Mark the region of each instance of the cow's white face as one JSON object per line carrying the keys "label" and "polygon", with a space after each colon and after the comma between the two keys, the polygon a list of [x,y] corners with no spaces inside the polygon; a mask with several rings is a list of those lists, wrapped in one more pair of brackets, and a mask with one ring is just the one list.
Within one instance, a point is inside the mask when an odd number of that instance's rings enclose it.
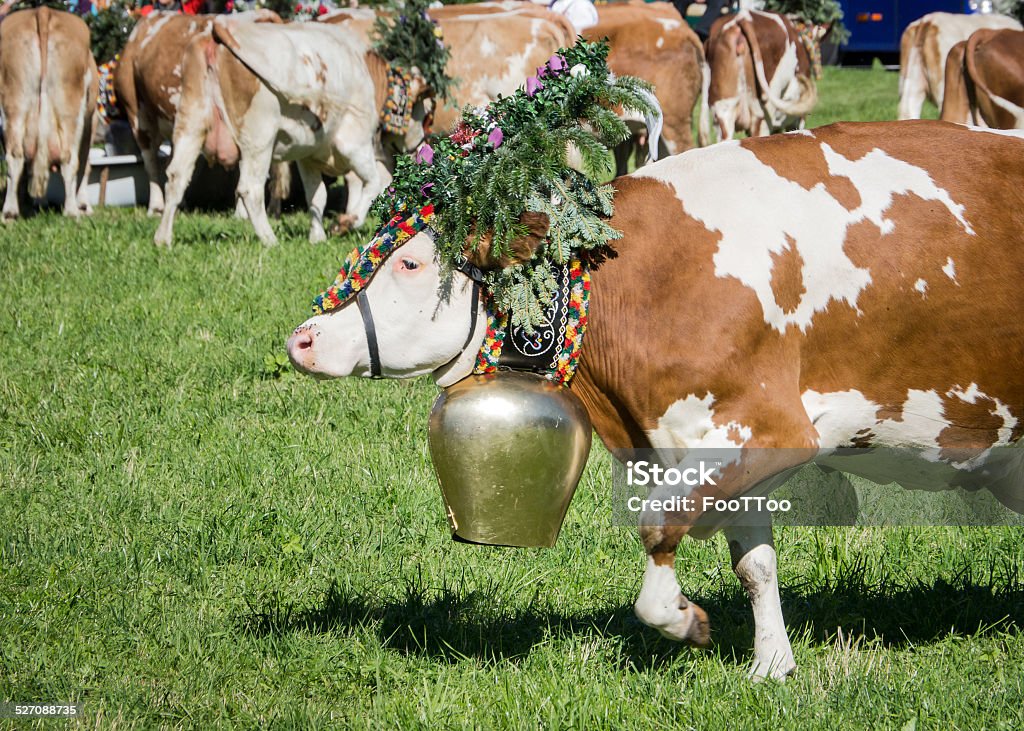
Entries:
{"label": "cow's white face", "polygon": [[[449,385],[470,372],[486,326],[486,318],[480,302],[473,303],[471,280],[460,272],[443,277],[432,239],[426,233],[420,233],[398,249],[383,263],[365,290],[375,326],[382,371],[385,376],[397,378],[411,377],[434,372],[439,385]],[[289,357],[298,370],[323,378],[370,375],[368,341],[361,316],[354,300],[334,311],[312,317],[297,328],[287,342]],[[477,331],[463,353],[471,325],[471,309],[478,307]]]}

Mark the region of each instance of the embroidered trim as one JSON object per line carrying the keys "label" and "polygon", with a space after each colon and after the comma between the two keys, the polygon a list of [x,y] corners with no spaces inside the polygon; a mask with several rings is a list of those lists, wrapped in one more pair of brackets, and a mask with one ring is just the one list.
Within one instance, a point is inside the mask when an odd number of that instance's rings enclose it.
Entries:
{"label": "embroidered trim", "polygon": [[[569,296],[563,328],[559,336],[562,342],[553,364],[553,368],[545,376],[558,385],[567,385],[574,375],[579,363],[584,335],[587,328],[591,282],[589,269],[577,258],[569,263]],[[492,296],[488,293],[485,302],[487,313],[487,328],[485,338],[477,357],[477,362],[473,372],[477,374],[493,373],[499,370],[499,360],[509,332],[509,319],[507,314],[495,311]]]}
{"label": "embroidered trim", "polygon": [[820,44],[816,37],[816,32],[819,26],[813,23],[807,22],[790,15],[789,17],[795,28],[799,38],[810,56],[812,77],[816,80],[822,79],[822,56]]}
{"label": "embroidered trim", "polygon": [[384,260],[396,249],[418,233],[427,228],[434,215],[433,204],[428,204],[403,220],[402,214],[396,214],[386,225],[382,227],[366,246],[353,249],[346,258],[333,285],[313,300],[313,314],[320,314],[339,307],[366,286]]}
{"label": "embroidered trim", "polygon": [[115,88],[114,76],[120,57],[119,53],[111,60],[99,66],[98,71],[99,92],[97,99],[97,111],[106,122],[117,119],[122,119],[124,115],[118,104]]}
{"label": "embroidered trim", "polygon": [[381,115],[381,123],[384,132],[402,135],[409,129],[412,119],[412,100],[409,94],[412,78],[411,73],[403,68],[392,65],[388,69],[388,93]]}

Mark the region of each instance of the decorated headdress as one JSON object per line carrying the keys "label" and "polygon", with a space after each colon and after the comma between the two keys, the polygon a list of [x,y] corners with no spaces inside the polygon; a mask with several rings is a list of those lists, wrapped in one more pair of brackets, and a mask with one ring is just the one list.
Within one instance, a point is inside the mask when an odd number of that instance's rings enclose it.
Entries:
{"label": "decorated headdress", "polygon": [[[546,214],[549,224],[546,237],[529,261],[483,272],[495,331],[501,323],[528,331],[546,324],[545,311],[559,287],[557,272],[571,270],[586,275],[587,254],[622,236],[606,222],[613,212],[611,185],[597,182],[611,171],[609,148],[628,137],[628,130],[615,111],[619,107],[654,115],[658,106],[647,82],[631,77],[614,77],[607,65],[607,43],[580,41],[574,47],[558,51],[520,90],[481,109],[466,109],[455,132],[398,159],[393,184],[375,200],[372,211],[386,222],[369,244],[351,253],[333,286],[314,301],[315,313],[334,309],[363,287],[384,258],[418,232],[430,227],[442,265],[455,269],[487,237],[490,242],[490,256],[496,260],[511,252],[511,243],[526,232],[520,218],[527,212]],[[566,156],[571,145],[578,151],[582,170],[570,168]]]}
{"label": "decorated headdress", "polygon": [[430,0],[395,0],[386,7],[390,11],[385,14],[378,13],[373,27],[374,49],[393,66],[408,72],[414,67],[418,69],[427,83],[439,99],[447,99],[453,82],[447,74],[445,69],[450,57],[450,51],[444,43],[442,29],[429,15]]}

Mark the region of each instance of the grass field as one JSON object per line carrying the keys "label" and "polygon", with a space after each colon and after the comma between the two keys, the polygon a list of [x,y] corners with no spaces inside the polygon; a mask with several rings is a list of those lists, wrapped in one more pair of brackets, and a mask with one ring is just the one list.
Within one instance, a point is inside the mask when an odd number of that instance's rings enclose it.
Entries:
{"label": "grass field", "polygon": [[[800,671],[785,684],[746,681],[753,620],[721,539],[683,544],[678,565],[684,590],[710,612],[715,647],[697,652],[660,639],[631,615],[645,559],[638,538],[610,524],[610,462],[596,446],[557,546],[550,550],[490,549],[450,542],[426,448],[426,415],[436,392],[431,382],[312,381],[276,364],[286,338],[358,237],[314,247],[304,241],[305,220],[296,214],[278,224],[283,244],[265,250],[244,223],[225,216],[182,216],[174,250],[157,250],[150,242],[156,223],[139,212],[105,210],[78,224],[47,213],[0,229],[0,700],[82,702],[88,727],[454,728],[1013,729],[1024,727],[1024,533],[1017,529],[780,529],[777,533],[784,606]],[[892,117],[896,103],[895,73],[828,69],[814,124],[841,118]]]}

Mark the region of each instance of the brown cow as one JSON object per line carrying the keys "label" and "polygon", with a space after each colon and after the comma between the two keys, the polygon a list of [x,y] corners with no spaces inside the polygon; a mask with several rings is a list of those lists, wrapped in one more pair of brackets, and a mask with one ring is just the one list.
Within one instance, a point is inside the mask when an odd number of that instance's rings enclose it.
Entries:
{"label": "brown cow", "polygon": [[943,120],[964,124],[974,124],[1002,129],[1024,129],[1024,31],[983,29],[973,33],[967,41],[955,44],[946,60],[946,94],[942,105],[941,116]]}
{"label": "brown cow", "polygon": [[[684,450],[689,461],[716,447],[732,447],[732,460],[719,462],[713,476],[673,510],[649,505],[639,517],[648,562],[635,608],[638,618],[668,638],[702,644],[709,642],[708,616],[682,593],[676,573],[676,550],[685,535],[704,538],[723,528],[736,573],[754,605],[754,675],[782,678],[796,668],[782,613],[770,518],[743,526],[735,513],[709,513],[705,500],[763,496],[784,482],[793,468],[810,460],[886,483],[933,489],[954,485],[989,490],[1017,512],[1024,512],[1024,370],[1024,287],[1024,165],[1024,134],[975,130],[935,121],[846,124],[695,150],[659,161],[615,181],[613,226],[624,235],[610,244],[615,254],[592,269],[592,297],[583,354],[571,388],[585,405],[597,434],[611,450]],[[422,231],[390,255],[354,301],[303,322],[288,339],[288,352],[297,369],[323,377],[370,375],[369,341],[359,310],[373,311],[379,367],[389,378],[431,374],[442,388],[470,375],[486,337],[487,319],[469,277],[441,269],[431,233]],[[899,460],[843,456],[851,445],[902,449]],[[527,257],[541,244],[535,233],[520,240]],[[745,189],[743,215],[735,211],[737,180]],[[666,487],[651,498],[681,497]]]}
{"label": "brown cow", "polygon": [[[610,42],[609,66],[615,74],[635,76],[651,82],[662,110],[663,120],[662,138],[665,149],[656,152],[658,157],[678,153],[693,147],[692,118],[694,109],[702,92],[710,82],[710,73],[700,40],[671,4],[664,2],[645,3],[640,0],[633,0],[629,3],[598,5],[599,24],[583,32],[586,39],[597,40],[607,37]],[[627,120],[634,131],[634,138],[615,149],[617,174],[626,174],[629,155],[635,150],[637,167],[644,162],[645,127],[643,118]],[[702,145],[707,143],[708,120],[702,104],[699,128]]]}
{"label": "brown cow", "polygon": [[735,131],[744,130],[753,137],[801,127],[817,100],[816,88],[811,76],[810,57],[792,22],[781,14],[751,10],[744,11],[717,19],[713,24],[705,47],[711,71],[710,91],[706,98],[723,140],[731,139]]}
{"label": "brown cow", "polygon": [[[115,72],[115,89],[119,102],[123,107],[136,140],[150,182],[148,211],[149,215],[158,215],[164,210],[164,198],[157,154],[161,144],[170,140],[181,94],[184,54],[189,42],[196,37],[209,38],[215,14],[193,16],[164,12],[155,12],[138,22],[128,39]],[[255,22],[280,22],[279,16],[271,11],[262,10],[251,13],[238,14],[238,18],[251,19]]]}
{"label": "brown cow", "polygon": [[34,199],[45,196],[52,166],[58,166],[64,185],[64,214],[71,216],[90,211],[86,197],[89,148],[98,92],[98,73],[91,52],[89,30],[81,19],[69,13],[44,6],[12,13],[0,25],[0,96],[3,112],[8,182],[3,214],[5,220],[19,216],[18,189],[27,159],[32,163],[29,193]]}
{"label": "brown cow", "polygon": [[945,61],[952,46],[961,41],[965,41],[973,32],[982,28],[998,28],[1021,29],[1020,23],[1009,17],[997,14],[959,14],[937,12],[927,14],[909,25],[901,36],[898,120],[920,118],[922,105],[927,97],[941,109],[944,96]]}

